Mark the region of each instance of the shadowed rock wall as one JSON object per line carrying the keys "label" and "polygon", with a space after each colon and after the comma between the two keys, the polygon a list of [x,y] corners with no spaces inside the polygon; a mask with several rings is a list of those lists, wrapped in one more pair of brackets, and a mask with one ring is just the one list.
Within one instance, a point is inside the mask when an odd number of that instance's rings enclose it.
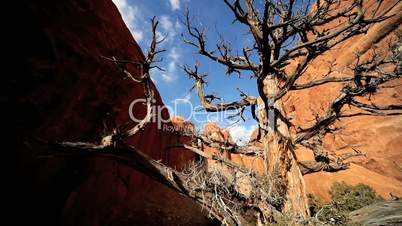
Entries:
{"label": "shadowed rock wall", "polygon": [[[204,225],[211,223],[195,203],[126,166],[105,158],[38,158],[45,149],[34,140],[39,139],[51,142],[60,141],[87,141],[94,142],[117,125],[121,125],[129,120],[128,107],[132,100],[145,97],[142,85],[133,83],[124,78],[115,65],[105,60],[101,56],[114,57],[125,60],[140,61],[144,59],[143,54],[124,23],[117,9],[111,0],[39,0],[37,1],[20,1],[14,16],[26,18],[23,23],[15,22],[10,45],[14,47],[15,57],[13,61],[18,63],[18,67],[8,66],[13,72],[6,75],[1,85],[2,94],[1,103],[5,114],[3,126],[7,134],[3,137],[7,141],[5,170],[7,185],[2,195],[3,216],[0,222],[33,224],[96,225],[175,225],[179,224]],[[194,154],[181,150],[166,150],[168,146],[187,139],[159,129],[157,123],[148,124],[144,131],[129,139],[129,143],[154,158],[174,167],[181,168],[189,161],[194,159]],[[137,105],[132,112],[139,118],[145,115],[145,106]],[[139,76],[141,72],[138,67],[128,66],[128,70],[135,76]],[[158,93],[155,89],[157,106],[164,106]],[[169,119],[168,111],[162,113],[163,118]],[[170,122],[166,126],[173,126]]]}

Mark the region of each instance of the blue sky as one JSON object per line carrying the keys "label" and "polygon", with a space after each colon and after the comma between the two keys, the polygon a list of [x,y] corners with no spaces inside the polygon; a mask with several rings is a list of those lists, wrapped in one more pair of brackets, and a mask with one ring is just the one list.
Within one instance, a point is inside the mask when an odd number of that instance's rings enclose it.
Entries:
{"label": "blue sky", "polygon": [[[200,61],[200,69],[202,73],[208,74],[206,92],[215,94],[229,101],[239,99],[239,93],[236,88],[240,89],[250,95],[257,95],[256,82],[246,74],[240,79],[234,74],[230,77],[225,74],[225,68],[218,64],[198,55],[193,47],[184,44],[181,38],[182,33],[186,34],[184,27],[179,18],[183,18],[186,8],[190,10],[194,25],[206,28],[208,45],[212,49],[219,39],[219,34],[232,44],[234,51],[239,50],[246,45],[252,43],[252,37],[247,31],[246,27],[236,24],[232,24],[233,15],[222,1],[210,0],[113,0],[119,9],[125,22],[138,43],[145,53],[151,36],[150,29],[150,19],[155,15],[160,22],[159,31],[163,34],[169,33],[167,40],[160,46],[167,50],[162,56],[164,60],[159,65],[167,70],[163,72],[154,70],[151,75],[166,105],[172,108],[170,113],[180,115],[186,118],[191,115],[191,110],[187,100],[195,106],[200,104],[195,92],[190,90],[194,84],[179,67],[184,64],[194,65],[196,61]],[[199,129],[205,121],[215,121],[222,127],[228,128],[233,138],[238,141],[247,141],[252,131],[256,128],[256,124],[249,113],[246,113],[247,121],[234,124],[215,114],[205,114],[197,112],[197,118],[192,117],[191,119]]]}

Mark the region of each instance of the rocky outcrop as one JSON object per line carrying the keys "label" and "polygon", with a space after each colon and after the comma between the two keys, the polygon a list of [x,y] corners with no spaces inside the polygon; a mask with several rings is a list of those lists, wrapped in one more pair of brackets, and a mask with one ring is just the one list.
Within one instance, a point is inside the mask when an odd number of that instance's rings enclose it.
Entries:
{"label": "rocky outcrop", "polygon": [[[332,173],[321,172],[305,176],[307,189],[309,193],[314,193],[325,199],[329,200],[328,189],[333,182],[343,180],[351,184],[364,183],[368,184],[384,197],[388,197],[390,192],[402,195],[402,173],[401,169],[402,157],[402,116],[384,117],[372,117],[368,116],[343,119],[337,122],[335,126],[342,129],[335,134],[328,134],[324,139],[324,148],[330,152],[341,154],[347,152],[353,152],[353,149],[366,153],[366,157],[356,157],[352,159],[354,163],[349,170]],[[377,13],[386,12],[391,18],[373,26],[367,33],[355,37],[337,46],[322,56],[314,60],[297,83],[302,84],[307,81],[322,78],[328,71],[332,64],[333,76],[343,76],[352,74],[349,66],[353,66],[359,54],[361,61],[368,58],[374,48],[378,52],[387,50],[389,43],[396,42],[396,33],[401,31],[402,13],[402,3],[397,1],[384,1]],[[324,115],[328,106],[338,93],[342,85],[336,84],[327,84],[322,86],[300,91],[291,92],[286,103],[286,112],[292,119],[292,124],[305,128],[315,122],[316,117]],[[383,86],[378,94],[367,97],[376,104],[402,104],[402,79]],[[310,150],[300,147],[296,152],[299,160],[313,160],[313,155]],[[377,1],[365,1],[366,14],[370,15],[376,7]]]}
{"label": "rocky outcrop", "polygon": [[355,222],[362,225],[369,226],[375,226],[380,225],[385,226],[390,225],[388,226],[401,225],[402,223],[402,200],[395,200],[393,201],[388,201],[380,202],[370,205],[358,210],[354,211],[350,213],[350,218]]}
{"label": "rocky outcrop", "polygon": [[[61,141],[82,141],[95,142],[118,125],[122,125],[130,120],[128,112],[131,101],[145,96],[142,84],[131,83],[126,79],[114,64],[107,61],[101,56],[133,61],[143,61],[144,55],[132,37],[116,7],[111,0],[72,0],[50,1],[20,1],[17,11],[29,19],[15,31],[13,45],[17,56],[12,60],[18,63],[18,67],[9,66],[14,72],[5,77],[1,85],[3,93],[1,100],[6,120],[3,126],[7,148],[3,149],[7,160],[6,191],[2,192],[2,207],[4,215],[0,223],[87,225],[174,225],[179,223],[186,225],[206,225],[210,222],[193,201],[185,198],[134,170],[113,160],[105,158],[79,158],[73,157],[57,158],[41,155],[52,151],[42,141],[54,142]],[[178,149],[172,150],[167,147],[187,139],[170,132],[166,128],[175,127],[171,122],[159,124],[153,121],[140,133],[129,139],[129,143],[153,158],[171,166],[181,168],[185,163],[195,158],[192,153]],[[135,106],[132,113],[139,118],[146,114],[145,106]],[[129,71],[134,75],[140,75],[141,71],[132,65],[127,65]],[[156,89],[156,106],[164,106]],[[161,117],[168,119],[169,115],[166,110]]]}
{"label": "rocky outcrop", "polygon": [[326,201],[330,201],[330,196],[328,192],[334,183],[343,181],[349,184],[355,185],[361,183],[366,184],[375,189],[376,193],[381,196],[385,198],[389,198],[391,193],[394,195],[401,196],[401,192],[402,182],[394,178],[383,175],[357,164],[351,164],[350,169],[333,173],[331,172],[321,172],[305,175],[304,177],[308,192],[312,193],[317,196],[320,197]]}
{"label": "rocky outcrop", "polygon": [[[232,161],[236,163],[240,166],[249,169],[251,169],[261,174],[265,173],[265,166],[264,162],[261,158],[257,158],[253,156],[249,156],[242,154],[238,154],[226,152],[221,153],[227,158]],[[232,144],[234,144],[233,140],[228,130],[220,128],[216,123],[205,123],[203,131],[204,135],[208,137],[212,140]],[[204,145],[204,151],[210,154],[219,154],[220,151],[215,148]],[[214,160],[208,160],[208,168],[211,169],[217,165],[221,168],[222,164],[218,163]],[[262,149],[263,147],[260,142],[256,142],[249,145],[256,147],[254,149]]]}

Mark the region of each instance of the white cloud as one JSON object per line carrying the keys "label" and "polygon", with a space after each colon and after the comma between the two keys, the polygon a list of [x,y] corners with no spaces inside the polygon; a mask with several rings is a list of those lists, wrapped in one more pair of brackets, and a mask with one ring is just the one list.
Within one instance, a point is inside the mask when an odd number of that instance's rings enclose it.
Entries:
{"label": "white cloud", "polygon": [[176,47],[174,47],[170,49],[170,50],[167,57],[169,63],[167,65],[166,71],[163,71],[160,75],[163,81],[168,82],[168,83],[173,81],[177,79],[177,74],[176,76],[177,70],[177,66],[179,63],[181,59],[181,54],[178,52]]}
{"label": "white cloud", "polygon": [[189,102],[191,99],[191,93],[189,93],[183,97],[179,98],[176,99],[172,101],[173,103],[180,104],[185,103],[183,104],[188,103],[189,103]]}
{"label": "white cloud", "polygon": [[180,0],[169,0],[171,8],[174,12],[174,10],[179,10],[180,8]]}
{"label": "white cloud", "polygon": [[162,80],[168,83],[172,82],[172,81],[176,79],[172,78],[174,77],[164,72],[160,74],[162,75],[161,76]]}
{"label": "white cloud", "polygon": [[177,52],[177,48],[175,47],[173,47],[169,52],[168,57],[172,60],[176,62],[181,58],[181,55]]}
{"label": "white cloud", "polygon": [[180,24],[179,20],[176,20],[175,27],[176,30],[181,30],[183,28],[181,22]]}
{"label": "white cloud", "polygon": [[234,141],[238,144],[245,144],[249,141],[252,134],[255,129],[257,129],[257,127],[256,125],[252,125],[248,126],[236,124],[237,125],[232,126],[228,128],[230,134]]}
{"label": "white cloud", "polygon": [[157,81],[151,72],[151,79],[154,84],[157,84]]}
{"label": "white cloud", "polygon": [[165,16],[161,16],[160,19],[160,23],[163,29],[167,31],[171,31],[173,27],[173,23],[170,18],[169,16],[163,15]]}
{"label": "white cloud", "polygon": [[157,35],[158,39],[162,38],[165,35],[167,35],[165,42],[162,43],[162,45],[166,44],[170,44],[175,40],[177,35],[182,29],[182,27],[179,21],[180,20],[172,21],[171,17],[170,17],[166,15],[162,15],[159,19],[160,25],[160,32],[157,33]]}
{"label": "white cloud", "polygon": [[141,16],[138,7],[131,5],[128,4],[127,0],[112,0],[119,10],[123,18],[123,19],[133,35],[136,41],[139,42],[144,38],[144,32],[141,30],[139,24],[138,26],[138,21]]}

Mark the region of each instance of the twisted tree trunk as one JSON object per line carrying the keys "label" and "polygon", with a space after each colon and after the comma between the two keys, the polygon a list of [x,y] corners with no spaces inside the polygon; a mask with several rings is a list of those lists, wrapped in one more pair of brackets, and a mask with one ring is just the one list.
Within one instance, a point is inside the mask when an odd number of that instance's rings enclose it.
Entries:
{"label": "twisted tree trunk", "polygon": [[[285,213],[295,217],[299,217],[306,219],[309,214],[308,206],[308,202],[306,194],[304,181],[293,150],[293,146],[289,131],[288,123],[286,122],[282,104],[282,100],[278,100],[271,106],[259,98],[259,118],[260,124],[264,123],[265,130],[262,134],[261,139],[264,145],[265,156],[266,160],[266,168],[267,174],[277,177],[279,182],[276,186],[280,186],[279,190],[283,191],[283,202],[280,208]],[[280,90],[277,76],[267,76],[263,82],[263,93],[269,100],[277,95]],[[269,109],[265,110],[267,106]]]}

